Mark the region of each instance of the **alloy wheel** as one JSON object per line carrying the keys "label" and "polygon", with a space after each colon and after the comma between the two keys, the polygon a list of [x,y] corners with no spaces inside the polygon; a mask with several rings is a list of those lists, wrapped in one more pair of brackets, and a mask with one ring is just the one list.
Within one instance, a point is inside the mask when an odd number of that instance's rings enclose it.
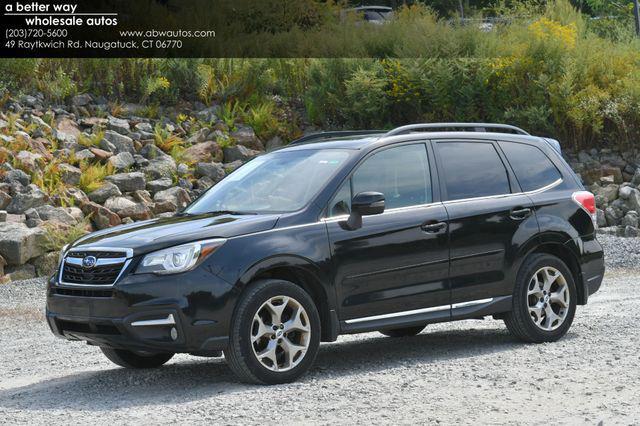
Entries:
{"label": "alloy wheel", "polygon": [[569,287],[565,278],[560,271],[555,268],[547,266],[539,269],[531,278],[528,285],[527,292],[528,309],[531,319],[537,327],[545,331],[553,331],[562,325],[566,318],[569,311],[570,301],[570,294]]}
{"label": "alloy wheel", "polygon": [[264,367],[272,371],[282,372],[290,370],[300,363],[308,350],[311,339],[311,328],[308,314],[302,305],[292,297],[286,296],[275,296],[264,302],[254,315],[251,328],[251,344],[255,356]]}

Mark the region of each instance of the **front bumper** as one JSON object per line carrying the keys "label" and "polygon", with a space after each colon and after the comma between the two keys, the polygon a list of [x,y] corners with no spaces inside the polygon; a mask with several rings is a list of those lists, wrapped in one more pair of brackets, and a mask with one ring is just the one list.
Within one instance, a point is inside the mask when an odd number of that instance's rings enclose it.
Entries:
{"label": "front bumper", "polygon": [[46,314],[48,324],[56,336],[71,340],[82,340],[94,345],[131,350],[161,352],[208,354],[220,351],[226,347],[228,340],[229,323],[235,301],[233,287],[204,268],[200,267],[183,274],[160,276],[149,274],[135,275],[126,273],[114,286],[103,286],[61,285],[56,276],[48,282]]}

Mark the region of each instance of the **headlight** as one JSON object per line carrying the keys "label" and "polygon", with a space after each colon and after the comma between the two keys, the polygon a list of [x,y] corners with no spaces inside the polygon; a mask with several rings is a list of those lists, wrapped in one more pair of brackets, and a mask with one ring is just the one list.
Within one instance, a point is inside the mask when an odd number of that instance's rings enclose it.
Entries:
{"label": "headlight", "polygon": [[147,254],[136,269],[136,273],[174,274],[187,271],[192,269],[199,263],[205,259],[224,243],[226,239],[214,239],[212,240],[200,241],[173,247]]}
{"label": "headlight", "polygon": [[61,250],[59,254],[58,264],[60,265],[68,248],[69,248],[70,244],[66,244]]}

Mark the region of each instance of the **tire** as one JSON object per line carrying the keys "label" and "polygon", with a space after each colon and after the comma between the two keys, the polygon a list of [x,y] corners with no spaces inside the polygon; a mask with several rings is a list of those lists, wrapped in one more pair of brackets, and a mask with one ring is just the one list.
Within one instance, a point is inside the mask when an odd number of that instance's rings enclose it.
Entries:
{"label": "tire", "polygon": [[407,337],[414,336],[418,334],[425,329],[426,325],[421,325],[419,326],[408,327],[393,329],[389,329],[379,330],[380,333],[386,336],[391,337]]}
{"label": "tire", "polygon": [[275,384],[292,382],[308,370],[314,361],[320,344],[321,326],[318,311],[311,297],[301,288],[290,282],[282,280],[261,280],[252,284],[239,301],[232,319],[229,344],[224,354],[231,369],[242,382],[261,384]]}
{"label": "tire", "polygon": [[528,256],[519,270],[514,290],[512,310],[504,315],[504,321],[509,331],[518,338],[526,342],[537,343],[557,341],[566,334],[572,323],[575,313],[577,302],[577,291],[572,273],[562,260],[550,254],[539,253]]}
{"label": "tire", "polygon": [[103,354],[111,361],[117,365],[125,368],[144,369],[158,368],[167,362],[173,357],[174,353],[166,353],[150,354],[136,353],[128,350],[116,349],[105,347],[101,347]]}

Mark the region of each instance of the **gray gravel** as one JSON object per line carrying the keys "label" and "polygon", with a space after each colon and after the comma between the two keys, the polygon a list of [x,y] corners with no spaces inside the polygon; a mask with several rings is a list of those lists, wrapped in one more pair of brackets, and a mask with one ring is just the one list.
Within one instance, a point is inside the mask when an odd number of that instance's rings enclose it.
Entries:
{"label": "gray gravel", "polygon": [[[609,268],[602,290],[591,298],[588,306],[579,307],[573,327],[565,338],[553,344],[529,345],[517,342],[507,332],[502,322],[490,320],[431,325],[421,334],[412,338],[390,339],[375,333],[341,337],[337,343],[323,344],[314,367],[299,383],[269,387],[239,384],[221,359],[198,358],[179,355],[163,368],[153,371],[129,371],[110,365],[97,348],[53,338],[43,320],[44,284],[40,279],[0,286],[0,417],[3,423],[56,424],[84,423],[103,424],[142,423],[164,424],[187,423],[282,423],[446,423],[518,423],[627,424],[640,423],[640,314],[639,271],[622,268]],[[609,266],[637,266],[638,241],[599,237],[607,248]],[[634,260],[627,263],[617,260],[625,255]]]}

